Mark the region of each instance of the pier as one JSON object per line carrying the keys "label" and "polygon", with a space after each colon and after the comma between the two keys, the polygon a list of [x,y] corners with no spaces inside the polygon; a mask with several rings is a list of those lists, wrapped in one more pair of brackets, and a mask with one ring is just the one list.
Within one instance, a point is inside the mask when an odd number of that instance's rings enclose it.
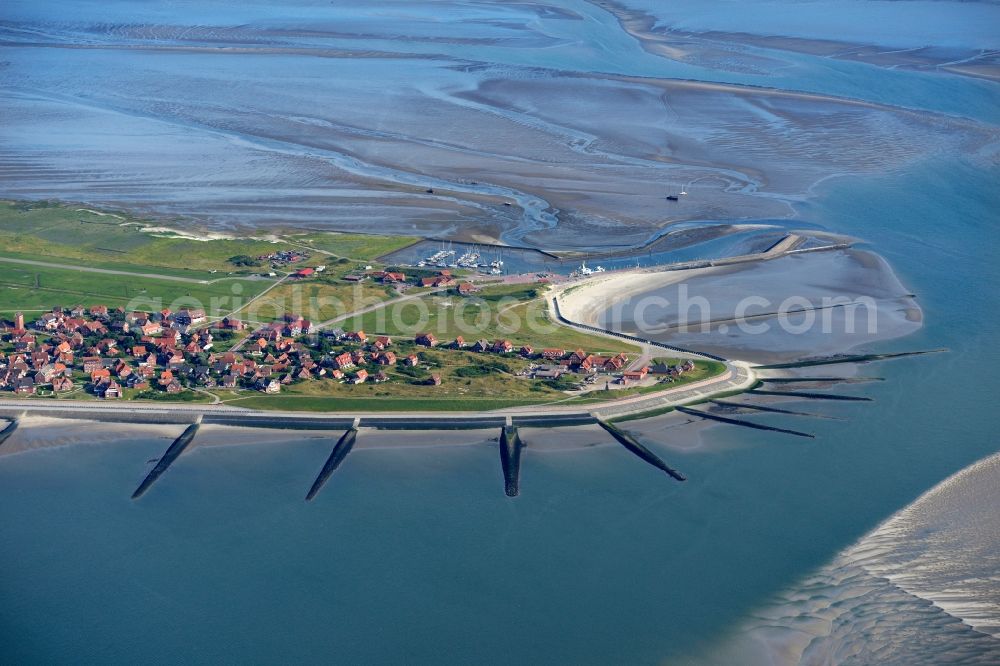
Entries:
{"label": "pier", "polygon": [[516,426],[506,424],[502,429],[499,444],[500,457],[505,483],[505,492],[508,497],[516,497],[519,493],[519,477],[521,452],[523,445]]}
{"label": "pier", "polygon": [[638,457],[655,467],[663,471],[678,481],[686,481],[686,477],[678,471],[670,467],[661,459],[640,443],[631,435],[620,429],[611,423],[599,419],[598,424],[627,449]]}
{"label": "pier", "polygon": [[348,454],[352,450],[357,438],[358,430],[353,426],[343,434],[333,448],[323,467],[316,478],[306,496],[306,501],[311,501],[325,484],[334,471],[341,465]]}
{"label": "pier", "polygon": [[194,438],[200,427],[200,421],[188,426],[185,430],[171,445],[135,491],[130,498],[134,500],[142,496],[149,488],[185,450]]}

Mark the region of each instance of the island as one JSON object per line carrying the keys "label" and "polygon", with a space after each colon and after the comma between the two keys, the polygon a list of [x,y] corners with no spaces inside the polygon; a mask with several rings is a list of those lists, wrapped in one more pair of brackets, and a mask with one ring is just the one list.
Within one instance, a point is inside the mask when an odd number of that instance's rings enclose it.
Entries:
{"label": "island", "polygon": [[391,412],[412,414],[504,412],[518,414],[634,414],[704,399],[711,394],[748,388],[754,384],[750,366],[568,321],[559,311],[559,296],[598,278],[603,271],[581,270],[568,274],[499,271],[496,258],[478,272],[470,251],[455,259],[394,265],[386,257],[425,239],[315,231],[233,234],[184,232],[121,212],[51,202],[1,202],[0,207],[0,283],[0,400],[5,406],[70,405],[100,411],[116,403],[209,412],[226,410],[342,414]]}

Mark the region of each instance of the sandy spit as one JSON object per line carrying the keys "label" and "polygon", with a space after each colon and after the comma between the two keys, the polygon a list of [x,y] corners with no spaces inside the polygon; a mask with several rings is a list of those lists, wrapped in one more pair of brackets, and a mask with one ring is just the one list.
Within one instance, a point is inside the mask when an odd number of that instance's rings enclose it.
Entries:
{"label": "sandy spit", "polygon": [[725,268],[713,267],[659,272],[634,272],[611,273],[568,288],[558,294],[560,311],[565,318],[575,322],[597,326],[602,313],[636,295],[653,291],[662,287],[718,272]]}

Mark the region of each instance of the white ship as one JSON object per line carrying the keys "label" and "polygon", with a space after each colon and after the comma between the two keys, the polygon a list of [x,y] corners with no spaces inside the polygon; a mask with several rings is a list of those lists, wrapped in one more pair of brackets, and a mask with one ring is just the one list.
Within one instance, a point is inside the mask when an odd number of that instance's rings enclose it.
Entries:
{"label": "white ship", "polygon": [[599,265],[592,269],[586,266],[585,262],[582,262],[580,267],[570,274],[571,277],[579,277],[588,276],[597,273],[603,273],[606,269]]}

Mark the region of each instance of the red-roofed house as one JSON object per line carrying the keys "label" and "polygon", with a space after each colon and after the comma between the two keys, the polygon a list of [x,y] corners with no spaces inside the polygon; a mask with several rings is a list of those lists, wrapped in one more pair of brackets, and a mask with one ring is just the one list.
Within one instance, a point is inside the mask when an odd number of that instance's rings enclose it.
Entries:
{"label": "red-roofed house", "polygon": [[336,368],[341,370],[348,369],[354,367],[354,363],[349,353],[345,352],[337,356],[334,360],[334,364]]}
{"label": "red-roofed house", "polygon": [[424,333],[416,336],[415,340],[416,344],[429,347],[433,347],[437,345],[437,340],[435,336],[431,333]]}
{"label": "red-roofed house", "polygon": [[491,347],[491,351],[498,353],[509,353],[513,351],[513,344],[508,340],[497,340],[492,343]]}
{"label": "red-roofed house", "polygon": [[57,377],[52,380],[53,392],[66,392],[73,389],[73,383],[68,377]]}
{"label": "red-roofed house", "polygon": [[381,283],[389,284],[402,283],[406,281],[406,278],[405,274],[398,272],[383,272],[380,276]]}

